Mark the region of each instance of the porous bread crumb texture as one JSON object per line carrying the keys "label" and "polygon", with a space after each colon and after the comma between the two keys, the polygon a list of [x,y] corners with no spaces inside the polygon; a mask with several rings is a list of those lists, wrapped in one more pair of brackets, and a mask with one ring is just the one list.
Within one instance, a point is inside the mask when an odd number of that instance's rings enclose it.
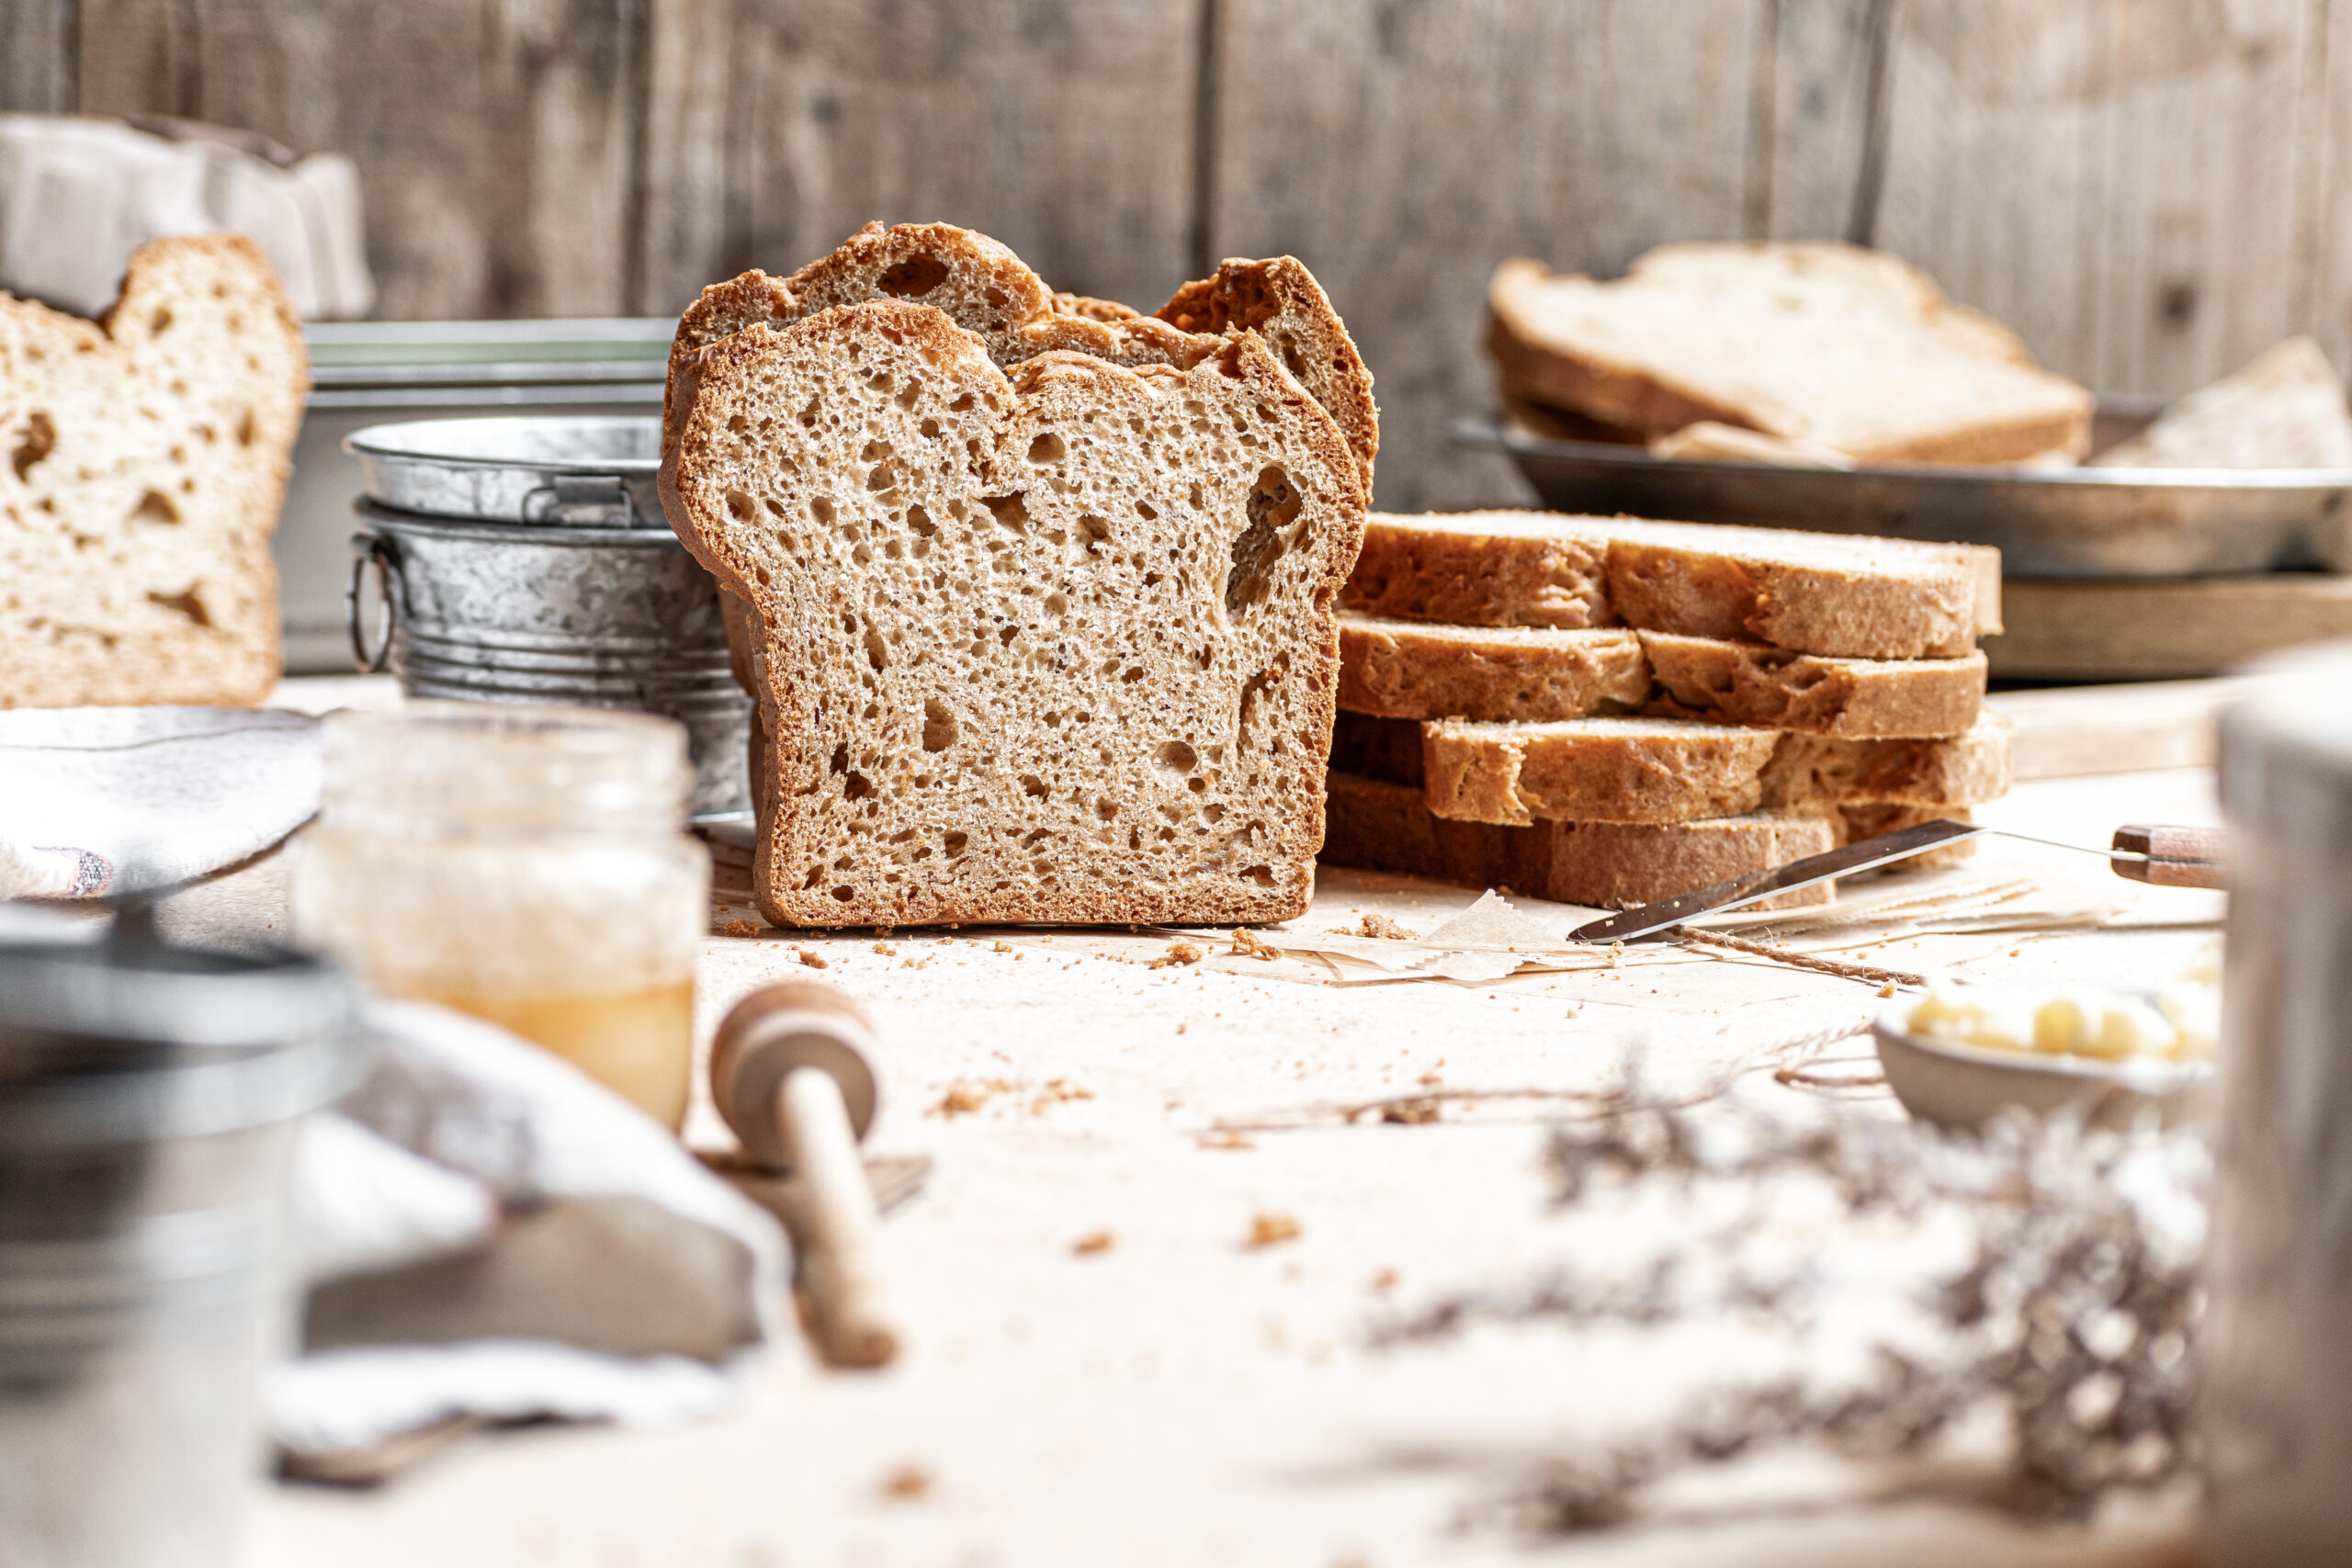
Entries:
{"label": "porous bread crumb texture", "polygon": [[1998,629],[1998,600],[1987,570],[1998,554],[1979,547],[1924,544],[1864,536],[1524,512],[1481,512],[1452,514],[1374,514],[1346,598],[1349,608],[1366,615],[1466,626],[1574,628],[1617,626],[1763,644],[1826,656],[1879,659],[1955,658],[1973,653],[1978,631]]}
{"label": "porous bread crumb texture", "polygon": [[1934,807],[1979,805],[2005,795],[2010,781],[2011,726],[1989,712],[1963,735],[1940,739],[1857,739],[1648,717],[1587,719],[1533,726],[1441,720],[1421,724],[1423,788],[1431,811],[1459,820],[1522,824],[1536,819],[1663,824],[1749,812],[1870,802]]}
{"label": "porous bread crumb texture", "polygon": [[[1548,822],[1514,826],[1453,821],[1434,815],[1417,788],[1336,770],[1329,775],[1327,839],[1321,858],[1332,864],[1421,875],[1466,886],[1506,886],[1527,896],[1600,908],[1632,908],[1825,852],[1841,840],[1841,827],[1823,815],[1751,814],[1663,826]],[[1760,909],[1809,907],[1827,902],[1835,890],[1824,883],[1753,906]]]}
{"label": "porous bread crumb texture", "polygon": [[1336,596],[1361,543],[1364,500],[1359,472],[1336,428],[1256,337],[1238,336],[1191,369],[1120,367],[1076,354],[1035,356],[1006,378],[979,339],[929,305],[868,301],[723,339],[692,362],[680,434],[664,462],[664,503],[692,549],[757,611],[752,663],[771,748],[762,776],[755,883],[763,913],[777,924],[833,925],[989,920],[1256,922],[1303,912],[1310,891],[1337,677]]}
{"label": "porous bread crumb texture", "polygon": [[1341,619],[1342,669],[1339,700],[1341,710],[1385,717],[1453,717],[1498,722],[1546,722],[1629,713],[1787,728],[1841,737],[1930,737],[1961,733],[1976,722],[1987,675],[1983,654],[1941,660],[1862,660],[1803,654],[1758,643],[1625,629],[1457,626],[1345,613]]}
{"label": "porous bread crumb texture", "polygon": [[0,706],[165,704],[239,705],[261,702],[280,674],[279,618],[271,543],[308,388],[308,363],[299,326],[266,258],[243,236],[198,235],[153,240],[132,254],[117,305],[97,323],[0,294]]}
{"label": "porous bread crumb texture", "polygon": [[1262,337],[1288,370],[1333,418],[1361,466],[1367,494],[1378,446],[1377,414],[1369,371],[1312,273],[1294,257],[1226,261],[1213,277],[1187,285],[1157,315],[1148,316],[1121,304],[1054,292],[1009,247],[983,234],[942,223],[888,225],[873,221],[831,252],[782,280],[755,270],[709,288],[683,314],[671,355],[671,389],[665,391],[665,434],[674,434],[678,414],[674,384],[686,359],[722,338],[757,324],[780,327],[829,308],[893,299],[938,307],[983,341],[999,365],[1006,369],[1043,353],[1076,351],[1127,367],[1161,365],[1188,369],[1220,351],[1225,337],[1245,331]]}
{"label": "porous bread crumb texture", "polygon": [[1514,395],[1555,404],[1648,440],[1705,420],[1828,446],[1865,462],[2003,463],[2054,452],[2078,457],[2087,449],[2094,399],[2085,388],[2036,367],[2017,336],[1996,321],[1948,302],[1929,278],[1894,257],[1836,243],[1669,244],[1646,254],[1618,281],[1552,274],[1543,264],[1518,257],[1500,264],[1489,285],[1490,350]]}

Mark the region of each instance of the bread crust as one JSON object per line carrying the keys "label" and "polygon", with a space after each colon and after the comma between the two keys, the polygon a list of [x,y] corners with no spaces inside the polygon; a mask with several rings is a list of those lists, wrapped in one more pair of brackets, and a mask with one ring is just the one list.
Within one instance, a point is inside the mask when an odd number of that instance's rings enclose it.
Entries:
{"label": "bread crust", "polygon": [[1345,602],[1359,614],[1467,626],[1576,628],[1614,626],[1764,644],[1828,657],[1883,659],[1959,658],[1972,654],[1979,630],[1999,626],[1997,598],[1987,583],[1999,554],[1981,547],[1930,545],[1861,536],[1528,512],[1492,511],[1447,514],[1373,514]]}
{"label": "bread crust", "polygon": [[[1256,336],[1238,335],[1189,370],[1120,367],[1077,353],[1041,354],[1004,374],[982,340],[932,306],[886,300],[835,307],[779,330],[760,324],[717,341],[679,367],[679,429],[662,468],[664,510],[690,550],[755,612],[748,660],[763,713],[754,886],[763,913],[779,925],[1274,920],[1302,913],[1310,894],[1337,677],[1336,599],[1362,538],[1362,475],[1334,424]],[[1154,419],[1216,435],[1216,419],[1253,421],[1257,451],[1296,499],[1264,513],[1290,532],[1245,581],[1243,556],[1261,525],[1257,496],[1234,475],[1179,465],[1168,478],[1086,467],[1095,434]],[[1107,603],[1127,630],[1107,640],[1073,618],[1057,633],[1007,622],[1002,647],[1037,636],[1035,671],[1013,682],[990,637],[967,685],[948,684],[971,619],[1002,598],[1050,587],[1056,618]],[[1003,548],[993,576],[932,580],[910,564],[935,542],[940,552]],[[875,432],[853,501],[831,477],[853,419]],[[1142,829],[1184,821],[1189,871],[1164,876]],[[1111,679],[1129,653],[1200,626],[1204,663],[1137,654],[1130,679]],[[1166,548],[1172,566],[1129,580],[1120,545],[1132,526],[1136,548]],[[1184,704],[1230,728],[1157,744]],[[1167,497],[1181,479],[1204,496],[1198,525]],[[1232,569],[1203,582],[1187,551],[1211,551]],[[876,379],[862,387],[842,370],[852,359]],[[854,532],[864,565],[839,564]],[[1069,515],[1083,496],[1104,514]],[[919,417],[938,434],[908,435]]]}
{"label": "bread crust", "polygon": [[0,540],[0,706],[166,704],[250,705],[265,701],[282,671],[277,574],[271,549],[309,386],[308,359],[295,314],[260,248],[242,234],[196,234],[152,240],[131,254],[117,302],[96,322],[0,293],[0,519],[8,536]]}

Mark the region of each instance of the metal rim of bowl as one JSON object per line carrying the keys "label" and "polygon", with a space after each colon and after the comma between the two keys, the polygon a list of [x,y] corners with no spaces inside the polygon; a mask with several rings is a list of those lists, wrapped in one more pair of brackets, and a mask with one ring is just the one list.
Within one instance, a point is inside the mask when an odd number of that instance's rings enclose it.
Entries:
{"label": "metal rim of bowl", "polygon": [[[423,424],[459,423],[515,425],[546,423],[547,416],[522,415],[503,416],[492,415],[447,420],[387,422],[364,427],[344,437],[342,445],[345,452],[383,460],[412,462],[440,467],[483,469],[519,468],[587,476],[614,474],[642,478],[658,472],[661,457],[546,458],[511,456],[499,457],[438,452],[389,442],[389,434]],[[596,426],[659,424],[659,419],[650,415],[594,415],[567,419],[566,423]]]}

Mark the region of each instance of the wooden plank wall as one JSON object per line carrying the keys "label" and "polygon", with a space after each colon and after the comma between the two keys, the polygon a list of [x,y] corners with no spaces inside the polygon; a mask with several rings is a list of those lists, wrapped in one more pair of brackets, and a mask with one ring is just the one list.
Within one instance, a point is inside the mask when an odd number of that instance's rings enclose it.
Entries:
{"label": "wooden plank wall", "polygon": [[383,314],[407,317],[672,312],[702,284],[752,265],[788,270],[870,217],[960,220],[1004,238],[1058,286],[1149,306],[1218,255],[1295,253],[1325,280],[1375,370],[1385,413],[1379,501],[1389,507],[1473,504],[1524,495],[1503,464],[1448,441],[1448,421],[1486,400],[1480,292],[1493,263],[1514,253],[1608,273],[1654,243],[1681,238],[1851,236],[1928,266],[1955,296],[2014,323],[2046,362],[2110,391],[2173,393],[2221,374],[2291,331],[2313,331],[2342,367],[2352,362],[2352,203],[2335,199],[2352,172],[2352,0],[0,0],[0,108],[179,113],[260,130],[300,150],[342,149],[362,165]]}

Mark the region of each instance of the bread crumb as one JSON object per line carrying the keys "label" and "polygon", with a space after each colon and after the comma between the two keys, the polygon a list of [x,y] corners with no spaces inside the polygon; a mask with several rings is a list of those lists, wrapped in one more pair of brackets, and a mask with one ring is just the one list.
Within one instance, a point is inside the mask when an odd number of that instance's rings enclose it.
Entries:
{"label": "bread crumb", "polygon": [[1158,969],[1173,965],[1187,965],[1199,964],[1204,956],[1202,949],[1188,941],[1179,939],[1172,942],[1164,956],[1151,961],[1148,967]]}
{"label": "bread crumb", "polygon": [[905,1502],[918,1501],[929,1495],[933,1486],[933,1480],[930,1473],[919,1464],[909,1462],[897,1466],[884,1477],[880,1484],[880,1492],[888,1499]]}
{"label": "bread crumb", "polygon": [[1256,932],[1249,928],[1236,928],[1232,934],[1232,953],[1237,956],[1251,957],[1268,961],[1278,960],[1282,955],[1280,950],[1261,941]]}
{"label": "bread crumb", "polygon": [[741,938],[754,937],[759,935],[766,929],[763,922],[739,918],[729,919],[723,928],[724,934],[730,937]]}
{"label": "bread crumb", "polygon": [[978,1111],[997,1090],[989,1085],[958,1082],[948,1086],[938,1101],[929,1108],[926,1114],[948,1118],[960,1114],[970,1114]]}
{"label": "bread crumb", "polygon": [[[1442,1102],[1432,1096],[1395,1101],[1382,1108],[1380,1120],[1386,1124],[1419,1125],[1439,1122],[1442,1120]],[[1424,1077],[1423,1082],[1433,1081],[1433,1077]]]}
{"label": "bread crumb", "polygon": [[1882,998],[1891,998],[1896,995],[1897,987],[1891,981],[1879,987],[1875,994]]}
{"label": "bread crumb", "polygon": [[1609,955],[1609,963],[1612,968],[1619,966],[1622,963],[1624,951],[1624,943],[1621,941],[1616,941],[1611,943]]}
{"label": "bread crumb", "polygon": [[1443,1080],[1441,1074],[1433,1069],[1421,1074],[1416,1081],[1424,1086],[1432,1086],[1442,1084]]}
{"label": "bread crumb", "polygon": [[796,950],[800,963],[806,966],[821,970],[829,967],[828,961],[806,946]]}
{"label": "bread crumb", "polygon": [[1070,1250],[1073,1255],[1081,1257],[1101,1255],[1112,1250],[1114,1245],[1114,1237],[1109,1230],[1100,1230],[1086,1235],[1071,1244]]}
{"label": "bread crumb", "polygon": [[872,950],[878,954],[886,956],[897,956],[897,950],[884,942],[878,941],[872,945]]}
{"label": "bread crumb", "polygon": [[1220,1131],[1201,1135],[1197,1141],[1199,1146],[1205,1149],[1230,1150],[1251,1150],[1256,1147],[1255,1143],[1237,1132]]}
{"label": "bread crumb", "polygon": [[1175,1032],[1178,1035],[1182,1035],[1185,1033],[1187,1030],[1187,1024],[1180,1021],[1176,1027]]}
{"label": "bread crumb", "polygon": [[1406,941],[1419,940],[1415,933],[1386,916],[1379,913],[1366,913],[1361,917],[1358,930],[1352,933],[1342,931],[1335,934],[1359,934],[1366,938]]}
{"label": "bread crumb", "polygon": [[1293,1216],[1279,1213],[1261,1212],[1252,1217],[1246,1245],[1250,1249],[1261,1248],[1297,1239],[1302,1234],[1302,1226]]}
{"label": "bread crumb", "polygon": [[991,950],[998,953],[1011,953],[1014,951],[1011,944],[1000,939],[993,942]]}
{"label": "bread crumb", "polygon": [[1399,1273],[1394,1267],[1384,1267],[1376,1272],[1370,1282],[1369,1288],[1374,1294],[1385,1294],[1393,1290],[1399,1281]]}

